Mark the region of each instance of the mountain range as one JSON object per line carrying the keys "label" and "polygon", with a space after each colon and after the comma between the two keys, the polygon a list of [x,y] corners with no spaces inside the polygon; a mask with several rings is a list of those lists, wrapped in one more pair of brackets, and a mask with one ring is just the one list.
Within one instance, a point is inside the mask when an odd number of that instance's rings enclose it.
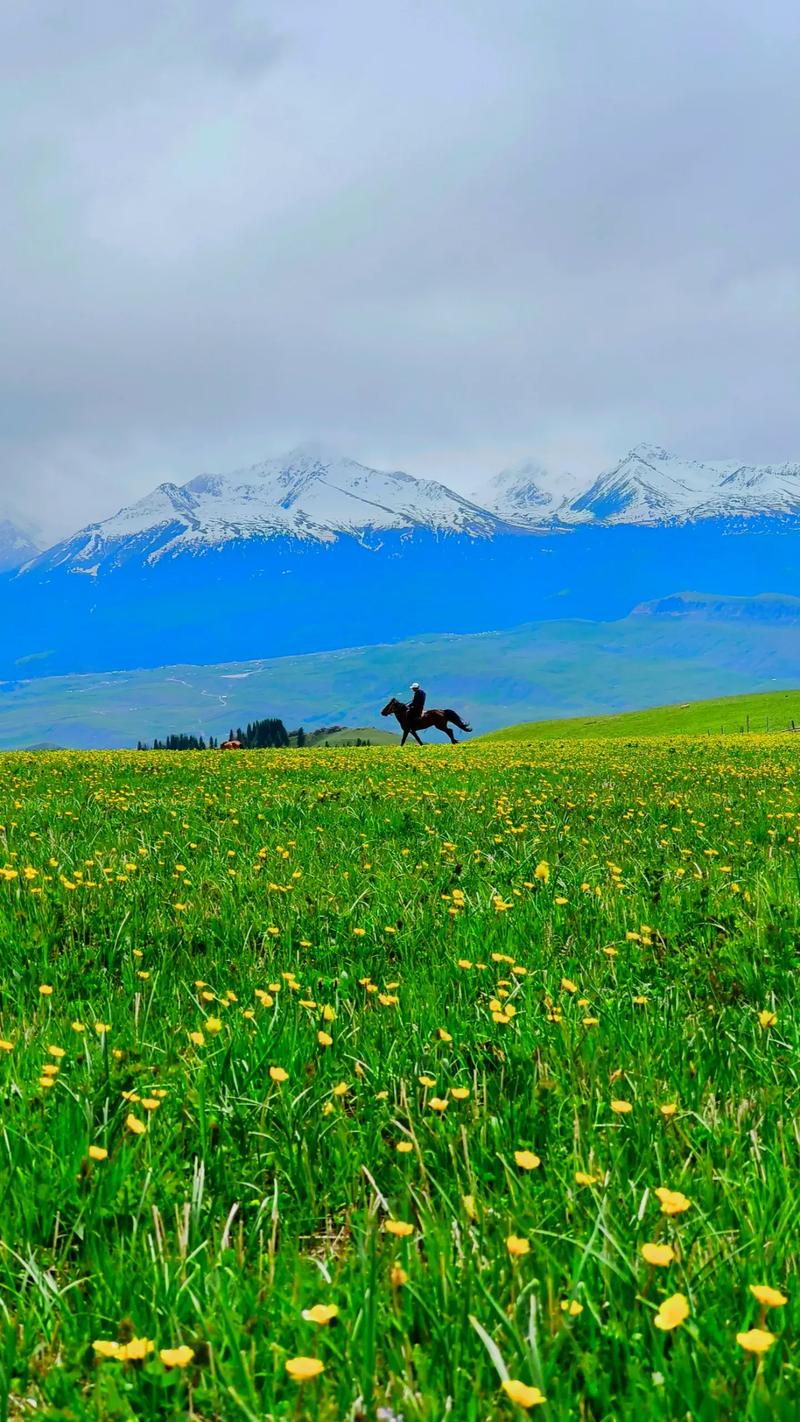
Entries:
{"label": "mountain range", "polygon": [[738,597],[770,592],[800,594],[796,541],[800,528],[800,466],[689,462],[646,443],[595,477],[580,478],[530,462],[502,472],[467,498],[437,481],[369,468],[317,445],[303,445],[288,454],[231,474],[201,475],[181,485],[166,483],[106,520],[93,523],[0,577],[0,678],[6,678],[310,653],[414,637],[427,632],[469,633],[508,628],[538,619],[587,618],[596,621],[623,618],[635,605],[697,584]]}
{"label": "mountain range", "polygon": [[555,475],[530,461],[502,472],[474,494],[475,499],[505,520],[532,528],[557,521],[569,526],[578,523],[661,525],[709,520],[800,519],[800,463],[757,466],[730,461],[708,462],[682,459],[655,445],[640,443],[611,468],[584,484],[568,473]]}
{"label": "mountain range", "polygon": [[[162,483],[147,496],[106,519],[85,527],[32,560],[35,573],[66,566],[92,576],[136,557],[152,561],[247,539],[287,538],[330,543],[343,536],[374,540],[384,532],[421,530],[473,538],[494,537],[501,531],[623,525],[657,526],[713,519],[800,518],[800,464],[753,466],[732,461],[712,463],[684,460],[655,445],[639,444],[614,466],[587,481],[565,471],[555,473],[531,460],[499,473],[466,498],[437,481],[419,479],[407,473],[377,471],[314,443],[249,468],[222,475],[200,475],[182,485]],[[31,559],[35,551],[20,534],[18,565]],[[0,535],[14,532],[9,524],[0,524]]]}

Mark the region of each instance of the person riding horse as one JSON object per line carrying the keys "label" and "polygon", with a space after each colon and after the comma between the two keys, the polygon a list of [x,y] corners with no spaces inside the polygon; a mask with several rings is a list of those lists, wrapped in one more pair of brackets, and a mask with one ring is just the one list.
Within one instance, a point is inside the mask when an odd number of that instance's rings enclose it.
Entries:
{"label": "person riding horse", "polygon": [[412,700],[408,705],[393,697],[382,710],[381,715],[385,717],[394,715],[402,730],[401,745],[405,745],[410,734],[421,745],[419,730],[436,729],[445,734],[453,744],[458,744],[449,726],[450,722],[469,734],[472,728],[452,708],[424,710],[426,694],[415,682],[411,688],[413,695]]}

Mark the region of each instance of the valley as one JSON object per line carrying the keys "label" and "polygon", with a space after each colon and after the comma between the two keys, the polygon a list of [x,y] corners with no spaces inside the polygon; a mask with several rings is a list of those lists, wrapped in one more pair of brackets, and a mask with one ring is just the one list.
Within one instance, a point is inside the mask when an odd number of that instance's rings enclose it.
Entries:
{"label": "valley", "polygon": [[263,715],[279,715],[288,727],[373,726],[389,695],[405,695],[411,678],[427,687],[429,705],[455,705],[479,733],[527,721],[569,716],[595,716],[647,706],[800,685],[800,600],[784,597],[744,599],[683,596],[655,601],[616,621],[552,620],[483,633],[439,634],[304,655],[194,665],[189,663],[78,675],[21,679],[0,683],[0,749],[46,743],[75,748],[121,748],[179,731],[225,738],[230,727]]}

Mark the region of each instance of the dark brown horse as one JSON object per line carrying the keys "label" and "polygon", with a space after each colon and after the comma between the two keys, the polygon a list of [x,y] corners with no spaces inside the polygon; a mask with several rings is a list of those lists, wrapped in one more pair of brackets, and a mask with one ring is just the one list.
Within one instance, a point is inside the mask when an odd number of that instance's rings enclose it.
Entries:
{"label": "dark brown horse", "polygon": [[424,711],[413,727],[409,723],[409,706],[393,697],[382,710],[381,715],[385,717],[391,715],[395,716],[403,732],[401,745],[405,744],[409,734],[413,735],[419,744],[422,744],[417,730],[434,728],[447,735],[453,744],[458,744],[448,724],[449,721],[467,733],[471,732],[471,728],[453,709],[429,709]]}
{"label": "dark brown horse", "polygon": [[231,740],[227,740],[221,743],[220,748],[222,750],[238,750],[243,748],[241,741],[235,739]]}

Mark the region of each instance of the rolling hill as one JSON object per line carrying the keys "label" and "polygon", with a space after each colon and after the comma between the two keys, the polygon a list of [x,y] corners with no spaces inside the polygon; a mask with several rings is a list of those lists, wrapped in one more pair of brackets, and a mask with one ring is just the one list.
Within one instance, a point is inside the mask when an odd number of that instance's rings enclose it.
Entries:
{"label": "rolling hill", "polygon": [[763,732],[780,732],[800,728],[800,689],[726,697],[657,707],[614,715],[569,718],[519,724],[490,733],[483,740],[514,741],[557,740],[711,734],[735,734]]}

